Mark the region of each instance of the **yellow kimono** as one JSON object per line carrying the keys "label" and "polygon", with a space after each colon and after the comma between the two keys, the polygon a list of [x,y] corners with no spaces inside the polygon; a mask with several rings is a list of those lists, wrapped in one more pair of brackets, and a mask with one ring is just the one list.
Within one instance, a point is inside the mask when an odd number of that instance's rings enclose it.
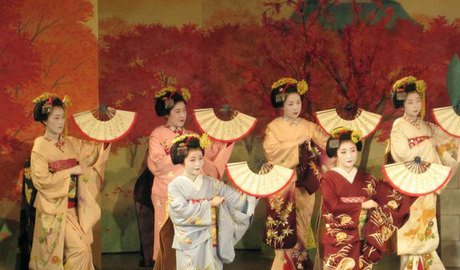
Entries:
{"label": "yellow kimono", "polygon": [[[295,248],[301,253],[304,248],[311,248],[315,247],[315,242],[312,230],[310,224],[315,198],[314,194],[310,195],[303,189],[295,188],[295,180],[283,190],[269,198],[267,206],[267,218],[264,243],[276,249],[288,249]],[[268,124],[265,134],[263,145],[267,161],[271,163],[289,168],[294,169],[299,165],[299,146],[298,142],[301,137],[306,135],[309,140],[324,149],[327,143],[328,137],[317,125],[302,118],[298,118],[294,123],[287,121],[280,116]],[[275,262],[283,258],[276,254]],[[291,258],[295,262],[295,258]]]}
{"label": "yellow kimono", "polygon": [[[63,144],[58,145],[42,136],[35,139],[31,155],[31,177],[37,193],[34,205],[36,209],[36,217],[29,269],[94,269],[91,252],[91,244],[93,240],[92,229],[101,216],[101,211],[96,201],[103,178],[103,174],[110,148],[104,150],[102,144],[83,141],[72,137],[62,137]],[[69,166],[55,169],[57,165],[77,160],[82,168],[82,173],[78,178],[76,188],[71,186],[71,176],[68,171]],[[77,205],[69,209],[68,197],[76,190]]]}

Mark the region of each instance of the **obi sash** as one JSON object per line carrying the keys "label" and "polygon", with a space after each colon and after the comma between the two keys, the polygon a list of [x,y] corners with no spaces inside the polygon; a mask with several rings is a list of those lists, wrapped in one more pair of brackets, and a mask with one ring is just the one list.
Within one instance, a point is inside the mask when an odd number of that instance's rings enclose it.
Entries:
{"label": "obi sash", "polygon": [[[212,242],[213,246],[217,246],[217,216],[218,208],[216,207],[211,207],[211,222],[212,220],[211,234]],[[193,199],[189,200],[189,203],[193,204],[200,203],[203,201],[207,200],[209,199]]]}
{"label": "obi sash", "polygon": [[414,147],[425,140],[430,138],[430,136],[418,136],[420,137],[408,138],[408,142],[411,149],[412,148]]}
{"label": "obi sash", "polygon": [[[79,163],[76,159],[72,158],[71,159],[59,160],[52,162],[48,163],[48,165],[49,171],[53,173],[68,169],[76,166],[80,164]],[[73,208],[77,206],[77,191],[78,175],[70,175],[71,181],[68,196],[68,208]]]}

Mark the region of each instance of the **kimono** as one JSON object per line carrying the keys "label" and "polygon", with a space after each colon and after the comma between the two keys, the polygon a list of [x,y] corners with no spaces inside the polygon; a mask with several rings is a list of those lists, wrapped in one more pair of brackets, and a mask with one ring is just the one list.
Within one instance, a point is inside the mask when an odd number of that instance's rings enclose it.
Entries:
{"label": "kimono", "polygon": [[[436,251],[439,244],[439,235],[437,226],[436,211],[436,204],[438,192],[418,197],[413,203],[410,208],[410,215],[407,221],[397,232],[397,252],[401,257],[401,269],[445,269]],[[392,127],[390,140],[391,144],[391,155],[395,162],[401,162],[413,160],[417,155],[424,161],[451,166],[453,165],[452,159],[446,150],[440,157],[435,146],[430,139],[434,139],[435,143],[439,146],[445,146],[452,142],[451,138],[434,125],[419,119],[416,127],[402,117],[395,120]]]}
{"label": "kimono", "polygon": [[362,241],[364,237],[362,230],[368,214],[368,210],[362,208],[362,203],[373,198],[376,193],[376,189],[378,181],[369,174],[358,170],[354,167],[349,173],[340,168],[336,167],[330,170],[323,175],[321,181],[321,188],[323,196],[322,212],[322,216],[325,226],[322,232],[321,242],[323,246],[324,255],[323,264],[323,270],[360,269],[371,269],[373,263],[363,258],[363,251],[364,247]]}
{"label": "kimono", "polygon": [[[168,186],[168,209],[171,221],[174,225],[174,237],[172,246],[176,251],[176,269],[187,270],[205,269],[214,270],[223,269],[223,263],[231,263],[235,257],[234,246],[249,227],[256,203],[256,198],[241,194],[217,179],[201,175],[194,181],[182,175],[175,178]],[[211,207],[209,200],[216,196],[221,196],[225,198],[224,202],[218,207]]]}
{"label": "kimono", "polygon": [[[305,251],[306,248],[315,248],[315,243],[314,234],[311,228],[311,217],[315,199],[314,195],[308,193],[306,189],[299,187],[306,186],[296,183],[298,177],[295,177],[293,182],[284,189],[268,198],[267,207],[267,220],[265,226],[265,231],[264,242],[268,245],[276,249],[290,249],[294,248],[293,254],[290,259],[297,269],[305,269],[308,258]],[[302,118],[297,118],[297,122],[291,123],[279,116],[267,125],[263,146],[267,161],[271,163],[293,169],[297,169],[301,158],[298,142],[300,137],[306,135],[310,140],[307,144],[313,143],[324,149],[328,138],[317,125]],[[291,256],[284,254],[279,255],[280,251],[275,251],[275,260],[274,265],[279,268],[284,262],[284,256]],[[322,168],[313,166],[312,171],[317,178]]]}
{"label": "kimono", "polygon": [[[61,144],[51,142],[43,136],[35,139],[31,155],[31,175],[34,187],[38,190],[34,204],[36,211],[36,217],[29,269],[94,269],[91,251],[91,244],[93,240],[92,229],[100,217],[101,211],[96,199],[103,180],[105,166],[110,149],[103,149],[103,144],[84,141],[70,137],[61,137]],[[78,164],[82,167],[82,174],[78,176],[69,175],[68,169]]]}
{"label": "kimono", "polygon": [[[154,208],[154,240],[153,259],[155,260],[157,256],[159,247],[159,232],[166,219],[167,186],[174,178],[182,173],[183,169],[182,165],[175,165],[172,163],[169,151],[173,139],[180,135],[193,132],[186,130],[180,130],[172,131],[167,125],[162,125],[153,130],[149,139],[149,147],[147,161],[148,168],[154,176],[154,180],[151,192],[151,197]],[[203,170],[206,174],[219,179],[223,174],[225,169],[225,165],[231,154],[234,144],[229,144],[217,142],[213,142],[211,146],[205,150],[204,163]]]}

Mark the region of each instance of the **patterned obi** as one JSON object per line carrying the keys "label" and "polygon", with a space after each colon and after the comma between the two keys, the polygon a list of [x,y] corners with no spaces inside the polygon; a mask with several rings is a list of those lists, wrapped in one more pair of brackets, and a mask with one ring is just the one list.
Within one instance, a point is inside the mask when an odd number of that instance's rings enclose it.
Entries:
{"label": "patterned obi", "polygon": [[[366,209],[361,209],[359,217],[358,232],[359,230],[359,239],[362,240],[364,239],[363,229],[365,221],[366,221],[367,217],[368,210]],[[359,197],[340,197],[341,202],[346,203],[361,203],[367,200],[366,197],[361,196]]]}
{"label": "patterned obi", "polygon": [[430,136],[418,136],[420,137],[408,138],[408,142],[411,149],[412,148],[414,147],[425,140],[431,138]]}
{"label": "patterned obi", "polygon": [[365,197],[361,196],[359,197],[340,197],[341,202],[346,203],[361,203],[365,201],[366,199]]}
{"label": "patterned obi", "polygon": [[[70,159],[60,160],[48,163],[49,171],[53,173],[68,169],[76,166],[80,164],[79,163],[76,159],[71,158],[73,159]],[[70,177],[70,181],[68,197],[68,208],[73,208],[77,206],[77,189],[78,175],[71,175]]]}
{"label": "patterned obi", "polygon": [[[211,232],[212,243],[216,248],[217,244],[217,218],[218,208],[216,207],[211,207],[211,223],[212,221]],[[193,199],[189,200],[189,203],[194,204],[200,203],[209,199]]]}

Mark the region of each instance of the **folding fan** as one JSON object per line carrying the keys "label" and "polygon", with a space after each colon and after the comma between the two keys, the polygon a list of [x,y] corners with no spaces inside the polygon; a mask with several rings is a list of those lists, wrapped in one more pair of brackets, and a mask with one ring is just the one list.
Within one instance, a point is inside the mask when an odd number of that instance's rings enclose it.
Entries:
{"label": "folding fan", "polygon": [[381,120],[381,115],[366,111],[362,109],[358,109],[356,114],[352,120],[348,120],[343,118],[338,114],[336,109],[325,110],[316,112],[315,115],[318,123],[327,134],[330,134],[330,131],[337,127],[344,127],[349,128],[353,130],[360,130],[364,136],[362,138],[364,139],[371,135],[375,131]]}
{"label": "folding fan", "polygon": [[217,141],[226,142],[232,142],[241,139],[250,133],[254,128],[258,119],[255,118],[237,111],[231,111],[231,113],[228,120],[223,120],[217,117],[213,109],[211,108],[206,108],[204,109],[198,109],[194,110],[194,117],[198,127],[203,132],[207,133],[209,137]]}
{"label": "folding fan", "polygon": [[443,187],[451,177],[452,169],[449,167],[433,163],[424,162],[418,156],[412,161],[403,162],[384,165],[382,169],[385,180],[391,184],[396,190],[403,194],[411,196],[420,196],[432,193]]}
{"label": "folding fan", "polygon": [[254,173],[248,166],[247,161],[242,162],[228,163],[226,166],[226,171],[229,178],[238,189],[247,194],[258,197],[266,197],[275,193],[281,190],[289,184],[293,178],[295,174],[294,170],[277,165],[275,165],[266,173]]}
{"label": "folding fan", "polygon": [[134,125],[137,115],[135,112],[120,110],[116,110],[115,114],[109,113],[106,107],[101,107],[95,110],[78,113],[73,115],[73,118],[82,132],[91,139],[102,142],[113,142],[119,140],[129,133]]}
{"label": "folding fan", "polygon": [[447,106],[449,107],[445,107],[437,108],[433,109],[433,114],[435,122],[439,125],[440,128],[449,134],[456,137],[460,137],[460,116],[456,114],[452,106]]}

